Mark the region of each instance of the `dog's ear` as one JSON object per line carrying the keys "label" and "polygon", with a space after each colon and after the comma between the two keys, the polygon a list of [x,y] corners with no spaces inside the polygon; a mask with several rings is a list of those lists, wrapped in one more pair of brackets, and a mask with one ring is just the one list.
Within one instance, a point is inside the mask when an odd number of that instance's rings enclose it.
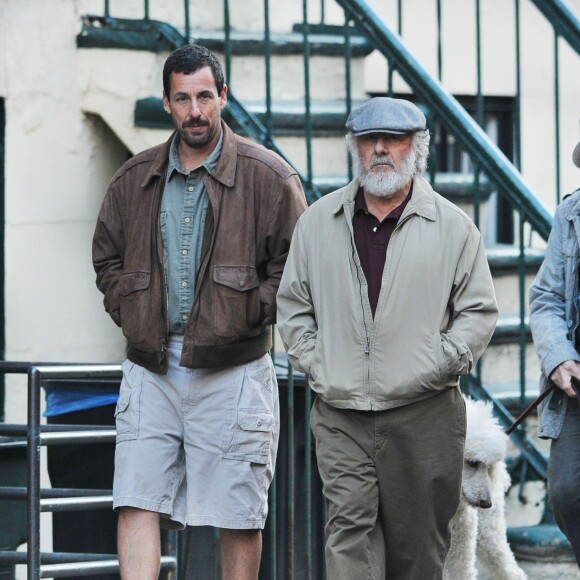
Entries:
{"label": "dog's ear", "polygon": [[488,467],[488,472],[493,485],[501,485],[504,493],[507,493],[511,485],[511,480],[504,461],[500,461],[493,464]]}

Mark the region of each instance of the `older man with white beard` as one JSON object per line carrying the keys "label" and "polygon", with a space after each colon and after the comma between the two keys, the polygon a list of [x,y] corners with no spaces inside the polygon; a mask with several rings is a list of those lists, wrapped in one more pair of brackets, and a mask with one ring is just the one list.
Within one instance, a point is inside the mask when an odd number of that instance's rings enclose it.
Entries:
{"label": "older man with white beard", "polygon": [[384,578],[403,580],[440,579],[449,543],[448,525],[457,508],[460,497],[466,410],[459,389],[459,377],[471,370],[489,342],[498,314],[491,277],[480,233],[467,215],[436,193],[420,175],[426,166],[429,140],[425,116],[414,104],[400,99],[374,98],[352,112],[347,121],[347,144],[353,159],[356,177],[350,184],[316,202],[303,214],[296,227],[277,298],[279,329],[293,367],[307,375],[310,387],[317,393],[310,419],[328,512],[325,553],[329,580]]}

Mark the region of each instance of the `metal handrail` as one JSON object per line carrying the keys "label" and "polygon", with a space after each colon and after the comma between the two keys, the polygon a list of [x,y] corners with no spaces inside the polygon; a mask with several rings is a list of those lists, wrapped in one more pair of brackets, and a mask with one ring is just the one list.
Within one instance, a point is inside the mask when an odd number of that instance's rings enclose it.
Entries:
{"label": "metal handrail", "polygon": [[562,0],[531,0],[533,3],[552,24],[556,33],[561,35],[575,51],[578,54],[580,54],[580,21]]}
{"label": "metal handrail", "polygon": [[521,175],[482,129],[448,91],[424,69],[409,51],[398,36],[386,26],[364,0],[335,0],[341,7],[349,13],[360,29],[364,30],[372,44],[386,57],[396,62],[397,70],[414,91],[420,93],[461,142],[465,149],[479,161],[490,177],[506,194],[515,208],[526,215],[526,219],[546,241],[551,230],[552,218],[543,206],[539,203]]}
{"label": "metal handrail", "polygon": [[[40,490],[40,450],[42,445],[62,444],[75,442],[96,443],[115,441],[115,429],[96,429],[92,431],[85,426],[65,426],[60,432],[57,426],[40,427],[40,408],[41,388],[45,383],[57,380],[86,379],[100,379],[120,381],[122,377],[120,365],[93,364],[4,362],[0,363],[0,373],[28,374],[28,404],[26,434],[27,438],[27,488],[0,487],[0,498],[22,499],[26,493],[27,509],[27,533],[28,547],[25,555],[29,580],[50,577],[64,577],[97,573],[117,573],[119,569],[118,559],[104,559],[94,555],[93,561],[73,562],[69,561],[42,565],[43,558],[40,551],[40,514],[46,512],[103,509],[112,507],[112,497],[110,491],[105,490],[101,493],[86,489],[84,494],[78,490],[67,497],[64,490]],[[21,563],[24,553],[5,551],[0,553],[0,562]],[[174,570],[177,564],[175,556],[162,556],[161,570]],[[23,434],[22,430],[16,430],[14,425],[0,424],[0,433]],[[66,388],[68,383],[63,382],[58,386]]]}

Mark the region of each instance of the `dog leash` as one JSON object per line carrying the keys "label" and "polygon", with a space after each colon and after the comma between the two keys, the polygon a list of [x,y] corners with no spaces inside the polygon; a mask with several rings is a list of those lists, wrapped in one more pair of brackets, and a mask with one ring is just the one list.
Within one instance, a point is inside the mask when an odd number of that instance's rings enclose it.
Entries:
{"label": "dog leash", "polygon": [[[505,435],[510,435],[535,408],[553,391],[556,386],[555,383],[551,382],[550,386],[537,397],[520,415],[505,431]],[[571,382],[577,397],[580,402],[580,382],[576,379],[572,377]]]}
{"label": "dog leash", "polygon": [[552,392],[556,385],[552,382],[551,385],[536,398],[517,418],[505,431],[505,435],[510,435],[537,406]]}

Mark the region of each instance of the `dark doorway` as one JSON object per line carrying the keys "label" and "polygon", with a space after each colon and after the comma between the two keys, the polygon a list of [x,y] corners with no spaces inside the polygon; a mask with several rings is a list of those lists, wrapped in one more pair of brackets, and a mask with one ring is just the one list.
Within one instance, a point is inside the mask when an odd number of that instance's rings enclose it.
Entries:
{"label": "dark doorway", "polygon": [[[514,152],[514,99],[510,97],[485,97],[483,107],[483,128],[491,139],[509,160],[513,162]],[[473,160],[461,147],[454,137],[442,125],[438,123],[436,140],[437,152],[437,170],[444,172],[462,172],[469,173],[473,172]],[[496,203],[495,216],[489,216],[495,220],[494,242],[512,244],[514,240],[514,227],[513,210],[503,194],[496,195]],[[476,118],[476,98],[469,96],[455,96],[459,102],[472,117]]]}

